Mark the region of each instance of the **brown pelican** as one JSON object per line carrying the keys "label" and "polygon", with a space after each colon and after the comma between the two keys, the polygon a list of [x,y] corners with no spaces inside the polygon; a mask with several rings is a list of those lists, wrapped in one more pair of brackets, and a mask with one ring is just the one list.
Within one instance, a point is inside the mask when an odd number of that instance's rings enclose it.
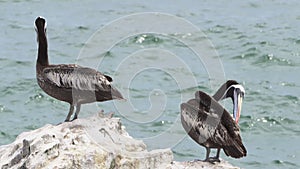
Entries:
{"label": "brown pelican", "polygon": [[[242,101],[244,97],[245,91],[242,85],[233,80],[230,80],[223,84],[220,88],[213,97],[212,97],[201,91],[197,91],[195,94],[195,99],[191,99],[186,103],[181,103],[181,120],[183,127],[190,137],[199,144],[206,148],[206,158],[204,161],[214,162],[216,161],[220,161],[219,158],[220,149],[223,149],[226,155],[236,158],[240,158],[246,155],[247,151],[242,142],[239,129],[238,122],[239,121],[242,104]],[[224,99],[229,97],[233,100],[233,119],[231,116],[218,102],[220,100]],[[215,157],[209,157],[210,151],[213,147],[217,149],[217,153]]]}
{"label": "brown pelican", "polygon": [[46,30],[46,22],[44,18],[38,17],[35,21],[36,30],[37,34],[38,46],[38,55],[36,65],[36,75],[38,83],[41,88],[45,92],[49,95],[59,100],[67,102],[70,104],[69,112],[65,121],[70,121],[70,117],[72,116],[75,106],[76,108],[75,114],[73,120],[77,118],[80,110],[81,104],[89,103],[99,101],[105,101],[115,99],[123,99],[121,93],[111,85],[112,78],[97,71],[93,69],[73,64],[66,65],[66,64],[53,65],[49,64],[48,57],[47,45]]}

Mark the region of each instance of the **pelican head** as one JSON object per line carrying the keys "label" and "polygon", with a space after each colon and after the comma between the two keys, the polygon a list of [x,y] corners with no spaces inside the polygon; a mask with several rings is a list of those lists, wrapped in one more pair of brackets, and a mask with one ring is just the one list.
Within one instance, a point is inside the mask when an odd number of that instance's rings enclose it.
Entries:
{"label": "pelican head", "polygon": [[237,124],[238,122],[240,117],[242,105],[242,102],[245,94],[245,90],[243,86],[234,80],[229,80],[221,86],[218,90],[213,97],[217,102],[226,98],[231,98],[233,102],[233,117],[235,120]]}
{"label": "pelican head", "polygon": [[245,90],[243,86],[239,84],[231,86],[233,87],[233,94],[232,98],[233,102],[233,117],[235,120],[237,124],[238,122],[240,117],[242,106],[242,102],[244,98],[245,92]]}
{"label": "pelican head", "polygon": [[[46,33],[47,22],[46,21],[43,17],[37,17],[37,19],[35,21],[35,30],[37,33],[38,35],[39,31],[41,33]],[[38,42],[38,37],[37,40]]]}

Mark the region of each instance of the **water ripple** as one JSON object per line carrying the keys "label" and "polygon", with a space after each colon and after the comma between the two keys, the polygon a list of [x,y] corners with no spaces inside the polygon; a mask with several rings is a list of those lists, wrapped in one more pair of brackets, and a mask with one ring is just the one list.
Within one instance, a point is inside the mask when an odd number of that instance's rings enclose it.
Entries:
{"label": "water ripple", "polygon": [[261,56],[252,63],[253,65],[268,66],[276,64],[276,65],[285,66],[295,66],[297,65],[290,60],[285,58],[280,58],[271,53],[269,54],[265,54]]}
{"label": "water ripple", "polygon": [[297,168],[297,164],[287,161],[279,160],[274,160],[271,162],[277,166],[294,167]]}
{"label": "water ripple", "polygon": [[300,121],[285,117],[272,117],[266,116],[255,118],[250,118],[246,119],[246,118],[242,116],[241,119],[243,120],[240,124],[242,132],[243,131],[250,130],[255,131],[260,133],[263,132],[279,133],[283,133],[286,135],[290,135],[291,133],[296,134],[298,135],[300,132],[300,128],[296,126],[298,125]]}
{"label": "water ripple", "polygon": [[28,91],[28,86],[32,86],[33,83],[35,83],[33,79],[24,79],[26,80],[19,81],[12,83],[8,86],[3,87],[3,88],[0,93],[1,93],[1,96],[4,97],[9,95],[13,95],[13,94],[21,92]]}
{"label": "water ripple", "polygon": [[156,44],[163,43],[163,39],[162,39],[157,36],[150,34],[141,34],[143,35],[136,36],[134,37],[132,42],[134,43],[141,44]]}

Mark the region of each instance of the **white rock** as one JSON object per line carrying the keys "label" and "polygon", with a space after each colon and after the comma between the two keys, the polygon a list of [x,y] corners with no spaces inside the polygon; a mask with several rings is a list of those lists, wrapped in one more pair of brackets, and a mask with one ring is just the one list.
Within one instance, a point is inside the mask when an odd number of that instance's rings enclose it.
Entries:
{"label": "white rock", "polygon": [[166,168],[170,169],[200,169],[198,168],[205,169],[239,169],[239,167],[233,166],[226,161],[222,160],[220,161],[222,162],[208,163],[210,162],[197,161],[179,162],[174,161]]}
{"label": "white rock", "polygon": [[36,130],[20,134],[12,144],[6,145],[0,147],[0,169],[7,168],[80,168],[150,168],[165,167],[171,163],[173,156],[170,149],[164,149],[147,152],[146,146],[142,141],[133,139],[121,126],[120,119],[116,118],[104,118],[100,114],[86,119],[79,119],[72,122],[63,123],[59,125],[47,125]]}
{"label": "white rock", "polygon": [[201,162],[173,162],[173,152],[169,149],[160,149],[151,151],[147,151],[146,146],[141,140],[135,140],[125,131],[125,127],[122,126],[119,118],[102,117],[104,115],[100,113],[89,118],[83,119],[78,119],[72,122],[68,122],[57,125],[46,125],[43,127],[29,132],[25,132],[19,135],[14,142],[8,145],[0,146],[0,169],[13,168],[53,168],[57,169],[74,168],[87,168],[91,169],[95,168],[104,169],[122,168],[126,169],[145,168],[153,169],[160,168],[178,169],[185,168],[223,168],[235,168],[223,160],[217,165]]}

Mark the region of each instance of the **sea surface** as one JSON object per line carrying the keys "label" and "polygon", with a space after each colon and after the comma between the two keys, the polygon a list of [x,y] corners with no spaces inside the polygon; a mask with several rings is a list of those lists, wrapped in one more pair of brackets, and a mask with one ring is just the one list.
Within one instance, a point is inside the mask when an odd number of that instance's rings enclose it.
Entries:
{"label": "sea surface", "polygon": [[[240,120],[241,135],[248,152],[247,156],[241,159],[228,158],[222,151],[220,157],[241,168],[300,168],[300,17],[300,1],[293,0],[251,1],[229,1],[158,1],[98,1],[94,0],[80,1],[75,0],[51,1],[12,1],[0,0],[0,145],[10,144],[21,132],[33,130],[48,124],[58,124],[64,120],[69,108],[68,104],[51,98],[41,90],[37,84],[35,74],[35,65],[37,54],[37,45],[34,21],[38,15],[47,18],[47,31],[50,62],[54,64],[65,63],[76,63],[94,68],[113,77],[115,86],[122,92],[127,101],[117,101],[83,105],[78,118],[90,116],[103,109],[105,113],[113,111],[119,117],[131,136],[145,141],[149,149],[172,147],[175,160],[181,161],[205,158],[205,149],[197,144],[187,136],[180,124],[180,103],[185,102],[194,96],[195,91],[202,90],[212,95],[226,79],[235,79],[245,87],[246,92]],[[229,100],[220,102],[230,112],[232,112],[232,102]]]}

